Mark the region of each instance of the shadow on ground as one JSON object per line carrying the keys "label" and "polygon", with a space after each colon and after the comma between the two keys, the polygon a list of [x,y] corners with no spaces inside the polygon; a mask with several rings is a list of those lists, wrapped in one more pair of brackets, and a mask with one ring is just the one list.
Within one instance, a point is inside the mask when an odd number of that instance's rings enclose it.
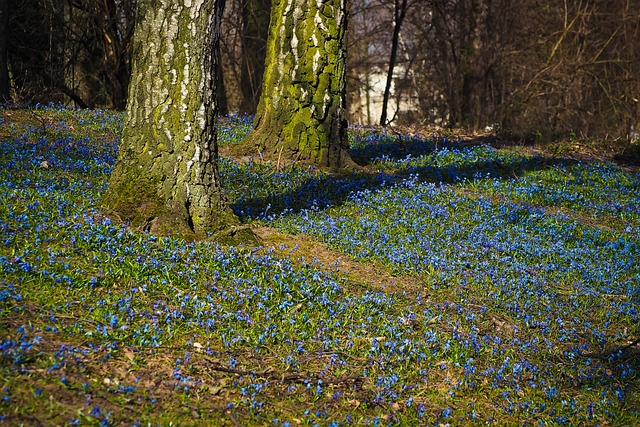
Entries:
{"label": "shadow on ground", "polygon": [[[609,344],[602,351],[585,353],[580,356],[589,359],[596,372],[603,372],[606,376],[602,378],[588,374],[566,378],[568,388],[582,389],[600,385],[603,381],[612,384],[613,392],[609,399],[617,397],[620,403],[623,403],[629,412],[640,413],[640,401],[629,397],[640,392],[640,387],[636,373],[640,371],[640,343],[637,338],[635,341],[622,345]],[[572,360],[557,360],[558,363],[570,364]]]}
{"label": "shadow on ground", "polygon": [[[363,191],[373,191],[415,176],[419,181],[437,184],[451,184],[476,181],[488,178],[505,180],[517,178],[527,172],[576,163],[576,160],[539,155],[529,155],[513,150],[498,150],[489,146],[484,138],[475,140],[453,140],[446,137],[425,138],[397,135],[384,135],[370,140],[356,139],[350,151],[352,157],[360,167],[357,171],[348,173],[326,173],[316,174],[301,182],[292,182],[286,191],[270,192],[265,196],[243,197],[232,204],[235,213],[246,219],[253,219],[277,216],[286,211],[295,213],[307,209],[323,209],[329,206],[339,206],[356,194]],[[275,179],[283,178],[274,174]]]}

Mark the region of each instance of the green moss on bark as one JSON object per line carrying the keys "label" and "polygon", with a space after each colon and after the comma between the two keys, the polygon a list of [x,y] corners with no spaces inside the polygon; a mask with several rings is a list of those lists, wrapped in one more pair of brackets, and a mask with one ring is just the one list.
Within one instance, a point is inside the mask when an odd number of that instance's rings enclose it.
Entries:
{"label": "green moss on bark", "polygon": [[210,19],[209,13],[222,14],[222,0],[204,0],[196,4],[183,0],[173,2],[146,2],[139,12],[134,41],[134,60],[126,122],[118,160],[111,177],[109,188],[103,198],[103,208],[135,227],[158,234],[174,234],[186,238],[206,238],[211,235],[239,225],[239,221],[230,209],[221,187],[217,167],[215,76],[215,64],[214,47],[217,41],[219,19]]}
{"label": "green moss on bark", "polygon": [[102,203],[103,210],[108,214],[115,216],[135,229],[149,232],[160,235],[174,235],[189,240],[195,239],[196,235],[188,225],[188,219],[182,214],[181,210],[168,206],[157,188],[157,183],[155,179],[133,170],[125,173],[126,179],[116,179],[103,198]]}
{"label": "green moss on bark", "polygon": [[262,93],[252,131],[236,151],[239,155],[259,155],[264,158],[276,161],[300,161],[328,167],[355,167],[349,156],[346,131],[345,78],[344,69],[346,58],[345,48],[346,0],[332,0],[322,3],[304,0],[283,0],[274,2],[267,49],[267,54]]}

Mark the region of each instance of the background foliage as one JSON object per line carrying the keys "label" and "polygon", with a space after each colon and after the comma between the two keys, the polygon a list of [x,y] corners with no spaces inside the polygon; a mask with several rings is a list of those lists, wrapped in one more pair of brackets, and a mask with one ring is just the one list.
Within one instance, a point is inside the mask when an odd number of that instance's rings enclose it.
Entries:
{"label": "background foliage", "polygon": [[[504,0],[416,0],[410,1],[352,0],[349,34],[349,94],[353,122],[378,123],[361,106],[371,85],[370,73],[386,73],[395,43],[395,91],[389,103],[410,99],[413,109],[398,112],[395,123],[451,126],[478,129],[490,128],[542,137],[567,136],[636,140],[640,123],[640,48],[640,3],[627,0],[526,0],[515,2]],[[8,8],[7,54],[11,96],[18,102],[31,103],[66,102],[82,107],[124,108],[130,69],[130,50],[136,0],[65,0],[2,0]],[[253,114],[259,92],[270,3],[263,0],[237,0],[227,2],[221,50],[225,91],[220,94],[230,111]],[[399,28],[397,39],[393,37],[395,27]]]}

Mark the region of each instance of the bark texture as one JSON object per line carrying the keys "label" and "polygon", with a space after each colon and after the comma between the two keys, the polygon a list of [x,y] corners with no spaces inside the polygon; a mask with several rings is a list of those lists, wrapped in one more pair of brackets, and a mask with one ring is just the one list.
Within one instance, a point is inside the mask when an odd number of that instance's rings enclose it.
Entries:
{"label": "bark texture", "polygon": [[323,166],[341,167],[354,165],[348,154],[345,112],[345,65],[346,61],[345,34],[347,21],[346,0],[273,0],[262,92],[252,131],[243,144],[246,153],[258,154],[266,159],[301,161]]}
{"label": "bark texture", "polygon": [[219,35],[219,22],[224,4],[224,0],[139,0],[134,40],[133,67],[127,107],[127,117],[118,159],[113,171],[109,187],[103,199],[103,206],[134,226],[159,234],[175,234],[189,238],[203,238],[211,233],[215,233],[239,222],[228,206],[220,184],[217,165],[216,115],[216,63],[215,48]]}

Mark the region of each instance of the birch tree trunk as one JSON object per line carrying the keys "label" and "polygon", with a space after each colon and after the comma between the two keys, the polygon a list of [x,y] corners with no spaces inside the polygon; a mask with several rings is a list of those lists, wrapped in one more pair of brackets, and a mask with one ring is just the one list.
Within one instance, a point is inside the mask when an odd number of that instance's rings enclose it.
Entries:
{"label": "birch tree trunk", "polygon": [[342,167],[354,165],[348,154],[347,125],[345,114],[346,101],[345,92],[345,65],[346,61],[345,34],[347,21],[346,0],[273,0],[262,91],[252,131],[246,139],[241,150],[245,154],[251,154],[274,160],[302,161],[321,166]]}
{"label": "birch tree trunk", "polygon": [[138,4],[131,79],[123,139],[108,189],[103,198],[103,206],[133,226],[158,234],[175,234],[188,238],[203,238],[239,222],[228,206],[220,184],[217,165],[218,152],[216,134],[216,66],[215,45],[218,41],[220,20],[225,0],[141,0]]}

